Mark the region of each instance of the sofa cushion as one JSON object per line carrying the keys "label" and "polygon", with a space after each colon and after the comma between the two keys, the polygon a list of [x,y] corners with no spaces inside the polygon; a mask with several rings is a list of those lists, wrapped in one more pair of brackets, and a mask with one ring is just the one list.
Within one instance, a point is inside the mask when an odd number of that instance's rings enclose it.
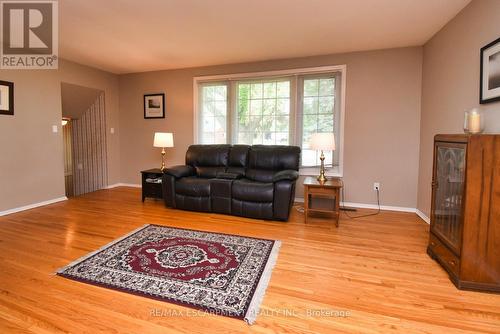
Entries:
{"label": "sofa cushion", "polygon": [[246,177],[249,179],[261,182],[273,182],[274,175],[278,172],[273,170],[257,169],[247,169],[246,173]]}
{"label": "sofa cushion", "polygon": [[254,145],[250,148],[249,155],[249,163],[248,167],[251,169],[278,170],[299,170],[300,152],[300,148],[296,146],[272,145]]}
{"label": "sofa cushion", "polygon": [[233,181],[232,189],[232,198],[244,201],[259,202],[273,202],[273,195],[274,187],[273,183],[258,182],[247,179],[241,179]]}
{"label": "sofa cushion", "polygon": [[175,185],[176,193],[189,196],[196,196],[205,197],[210,195],[210,179],[197,177],[196,176],[192,177],[188,177],[182,178],[177,180]]}
{"label": "sofa cushion", "polygon": [[244,175],[239,173],[221,172],[219,173],[217,173],[216,178],[219,179],[233,180],[242,178]]}
{"label": "sofa cushion", "polygon": [[197,166],[196,168],[195,166],[196,173],[199,177],[206,178],[216,178],[219,173],[225,172],[226,168],[224,167],[203,166]]}
{"label": "sofa cushion", "polygon": [[205,212],[211,212],[211,202],[210,197],[187,196],[180,194],[176,194],[175,197],[176,206],[178,209],[191,210]]}
{"label": "sofa cushion", "polygon": [[248,155],[250,146],[246,145],[233,145],[230,150],[228,163],[227,172],[232,173],[238,174],[245,175],[246,168],[248,164]]}
{"label": "sofa cushion", "polygon": [[228,164],[229,152],[232,145],[190,145],[186,154],[186,165],[190,165],[195,168],[198,176],[208,178],[216,177],[216,173],[225,171]]}
{"label": "sofa cushion", "polygon": [[233,198],[231,202],[231,214],[239,216],[248,217],[260,219],[273,219],[273,202],[255,202],[241,201]]}
{"label": "sofa cushion", "polygon": [[186,154],[186,165],[199,166],[227,166],[228,162],[229,152],[231,145],[190,145]]}
{"label": "sofa cushion", "polygon": [[294,170],[298,171],[300,159],[300,148],[296,146],[268,145],[255,145],[250,148],[248,168],[246,172],[246,177],[253,180],[263,182],[272,182],[275,172],[283,170]]}
{"label": "sofa cushion", "polygon": [[220,197],[229,198],[231,197],[231,193],[232,185],[233,180],[229,179],[222,179],[217,178],[213,179],[210,179],[210,196],[213,197]]}

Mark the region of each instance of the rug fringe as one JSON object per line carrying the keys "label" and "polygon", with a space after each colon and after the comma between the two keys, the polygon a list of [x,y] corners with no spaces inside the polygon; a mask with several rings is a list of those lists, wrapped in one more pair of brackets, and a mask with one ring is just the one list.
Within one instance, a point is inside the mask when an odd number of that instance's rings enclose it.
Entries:
{"label": "rug fringe", "polygon": [[75,265],[104,250],[123,240],[128,237],[142,230],[151,225],[152,224],[146,224],[134,230],[119,238],[114,240],[98,249],[87,254],[86,255],[79,258],[65,266],[57,270],[54,274],[55,275],[59,274],[63,272],[70,267],[74,266]]}
{"label": "rug fringe", "polygon": [[262,303],[268,284],[269,284],[273,269],[276,263],[278,255],[281,245],[281,241],[277,240],[274,243],[274,244],[265,267],[260,280],[257,286],[244,318],[245,322],[251,325],[255,322],[259,312],[261,303]]}

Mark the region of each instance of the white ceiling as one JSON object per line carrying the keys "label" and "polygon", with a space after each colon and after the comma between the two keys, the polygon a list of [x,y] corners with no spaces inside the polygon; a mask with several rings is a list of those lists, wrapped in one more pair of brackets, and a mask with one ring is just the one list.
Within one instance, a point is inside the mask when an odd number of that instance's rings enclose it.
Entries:
{"label": "white ceiling", "polygon": [[255,61],[377,49],[422,45],[462,9],[471,0],[141,0],[59,0],[60,20],[60,57],[116,73],[125,73]]}

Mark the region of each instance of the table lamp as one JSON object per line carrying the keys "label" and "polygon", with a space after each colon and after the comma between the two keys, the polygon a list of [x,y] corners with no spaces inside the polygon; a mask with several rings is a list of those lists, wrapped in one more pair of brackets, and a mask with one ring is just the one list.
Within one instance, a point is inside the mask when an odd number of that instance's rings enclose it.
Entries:
{"label": "table lamp", "polygon": [[166,155],[165,148],[168,147],[174,147],[173,142],[173,135],[172,133],[168,133],[156,132],[154,136],[154,145],[152,146],[162,148],[162,150],[161,154],[162,158],[161,171],[165,171],[166,167],[165,166],[165,153]]}
{"label": "table lamp", "polygon": [[335,151],[335,138],[333,133],[314,133],[311,137],[309,144],[310,148],[317,151],[321,151],[320,159],[321,163],[320,168],[320,173],[317,179],[319,182],[323,183],[327,181],[325,174],[324,162],[325,158],[323,151]]}

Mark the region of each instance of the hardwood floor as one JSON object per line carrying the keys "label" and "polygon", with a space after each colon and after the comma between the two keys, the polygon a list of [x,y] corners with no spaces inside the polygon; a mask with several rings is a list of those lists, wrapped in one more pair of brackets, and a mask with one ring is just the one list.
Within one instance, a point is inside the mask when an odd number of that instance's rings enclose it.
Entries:
{"label": "hardwood floor", "polygon": [[[217,215],[166,209],[160,201],[147,200],[142,204],[139,189],[117,188],[93,193],[64,202],[11,215],[0,218],[0,333],[61,333],[341,333],[500,333],[500,295],[457,290],[439,265],[430,259],[425,253],[429,227],[414,214],[386,212],[376,216],[352,220],[342,214],[339,229],[335,228],[332,220],[311,218],[306,226],[303,222],[303,216],[294,209],[289,223],[271,222]],[[249,326],[241,320],[205,314],[184,307],[81,283],[53,275],[57,269],[146,223],[151,223],[282,240],[282,248],[255,325]],[[335,316],[334,311],[346,312],[344,317]]]}

